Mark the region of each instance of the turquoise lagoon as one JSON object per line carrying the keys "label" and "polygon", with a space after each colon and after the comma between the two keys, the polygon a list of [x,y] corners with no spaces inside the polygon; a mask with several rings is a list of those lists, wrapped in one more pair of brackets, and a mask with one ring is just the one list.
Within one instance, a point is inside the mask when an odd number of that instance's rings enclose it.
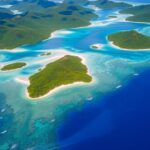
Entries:
{"label": "turquoise lagoon", "polygon": [[[107,35],[117,31],[130,30],[135,29],[143,33],[150,35],[150,31],[149,24],[139,23],[125,22],[124,19],[127,16],[120,16],[117,12],[117,10],[110,10],[102,11],[100,10],[96,12],[100,15],[99,19],[92,21],[93,25],[81,28],[64,30],[59,32],[52,38],[40,42],[33,45],[26,45],[16,49],[19,52],[7,51],[0,51],[0,60],[1,64],[5,64],[17,61],[23,61],[27,63],[27,67],[19,70],[8,72],[0,72],[0,146],[0,150],[15,149],[51,150],[55,149],[59,149],[58,134],[58,129],[68,114],[73,111],[81,110],[88,103],[93,104],[98,101],[101,101],[104,96],[111,92],[119,90],[121,88],[126,86],[130,81],[138,76],[150,66],[150,51],[128,51],[119,49],[111,46],[111,45],[107,40]],[[91,84],[86,85],[74,86],[67,87],[61,90],[59,90],[45,98],[35,101],[31,100],[26,97],[26,91],[27,85],[17,82],[15,78],[27,78],[32,74],[36,72],[46,64],[68,53],[74,55],[82,56],[86,61],[89,71],[94,80]],[[90,46],[98,42],[104,46],[99,50],[90,49]],[[43,57],[38,56],[42,53],[49,51],[53,54],[52,55]],[[109,19],[108,16],[113,14],[117,15],[120,19]],[[105,17],[101,17],[102,13]]]}

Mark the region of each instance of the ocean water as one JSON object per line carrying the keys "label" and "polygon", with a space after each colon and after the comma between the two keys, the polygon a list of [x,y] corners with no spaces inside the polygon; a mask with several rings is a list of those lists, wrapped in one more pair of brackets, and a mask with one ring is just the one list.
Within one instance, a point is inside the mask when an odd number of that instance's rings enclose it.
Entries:
{"label": "ocean water", "polygon": [[[133,125],[135,119],[147,117],[148,113],[144,114],[148,107],[147,98],[149,97],[141,92],[147,92],[149,83],[145,81],[149,76],[142,73],[150,67],[150,51],[125,51],[112,46],[107,39],[107,35],[114,32],[135,29],[145,34],[150,35],[150,29],[148,24],[125,22],[124,20],[126,16],[117,14],[118,10],[100,11],[95,12],[101,16],[96,20],[92,20],[92,26],[74,29],[63,30],[56,33],[54,37],[40,42],[33,45],[27,45],[16,49],[17,52],[9,51],[0,51],[0,65],[5,65],[5,64],[17,61],[23,61],[27,63],[27,67],[19,70],[8,72],[0,72],[0,150],[14,149],[29,150],[27,149],[40,150],[67,149],[92,149],[97,143],[97,148],[101,140],[103,144],[100,148],[107,148],[105,144],[108,140],[112,141],[114,138],[114,142],[110,143],[110,146],[119,146],[117,141],[121,135],[118,133],[124,133],[124,139],[119,141],[121,145],[129,141],[134,144],[137,142],[131,142],[132,138],[126,140],[129,132],[133,131],[136,134],[131,134],[131,137],[136,135],[137,139],[142,135],[146,134],[145,130],[147,129],[144,121],[144,128],[138,132],[142,125],[136,128],[133,126],[139,124],[137,119]],[[16,78],[27,78],[50,62],[62,57],[65,54],[77,55],[84,58],[94,82],[91,84],[76,85],[59,90],[45,98],[37,101],[33,101],[27,98],[26,93],[27,85],[17,82]],[[132,91],[134,92],[127,95],[134,96],[137,94],[145,95],[143,106],[141,105],[142,102],[139,95],[137,95],[138,102],[134,97],[132,101],[125,93]],[[104,46],[99,50],[95,50],[90,48],[91,45],[96,43],[100,43]],[[44,57],[39,56],[41,53],[49,51],[53,54],[52,55]],[[111,19],[107,17],[113,14],[117,15],[118,19]],[[143,86],[136,86],[137,84],[142,82],[142,77],[144,78],[143,82]],[[140,112],[137,111],[140,106],[143,107],[139,110],[144,113],[140,117]],[[137,87],[143,88],[143,90],[136,91]],[[135,84],[133,89],[132,83],[132,79]],[[130,124],[125,124],[125,122],[129,121],[130,118]],[[143,139],[146,143],[146,135]],[[134,107],[137,101],[138,106]],[[79,122],[76,127],[75,122]],[[79,148],[79,143],[83,147]],[[133,116],[139,114],[136,118]],[[101,17],[102,13],[105,17]],[[144,146],[148,146],[147,142]]]}
{"label": "ocean water", "polygon": [[61,127],[59,133],[59,140],[61,141],[62,149],[65,150],[73,150],[80,149],[93,150],[93,149],[97,150],[101,149],[102,150],[134,150],[132,149],[141,150],[150,150],[149,134],[150,136],[150,108],[149,110],[150,103],[149,98],[150,100],[150,92],[149,88],[150,82],[149,78],[150,74],[150,70],[143,72],[140,76],[136,77],[129,82],[126,86],[115,92],[109,94],[100,100],[99,99],[94,103],[90,102],[81,110],[77,112],[74,112],[66,118],[65,123]]}

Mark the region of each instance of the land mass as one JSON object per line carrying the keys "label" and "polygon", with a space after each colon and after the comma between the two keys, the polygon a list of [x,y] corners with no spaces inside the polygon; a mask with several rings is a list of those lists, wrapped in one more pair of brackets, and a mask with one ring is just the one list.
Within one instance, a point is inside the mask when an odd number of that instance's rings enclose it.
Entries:
{"label": "land mass", "polygon": [[40,56],[47,56],[51,55],[51,52],[48,52],[40,54]]}
{"label": "land mass", "polygon": [[150,4],[148,5],[144,5],[136,6],[125,9],[121,11],[120,12],[120,13],[125,14],[131,14],[134,15],[129,17],[125,20],[131,21],[138,22],[143,22],[150,23]]}
{"label": "land mass", "polygon": [[123,8],[127,8],[133,6],[129,4],[124,2],[117,2],[109,0],[99,0],[97,1],[93,1],[89,2],[90,4],[95,5],[95,6],[100,8],[101,9],[108,9],[121,8],[122,9]]}
{"label": "land mass", "polygon": [[24,67],[25,65],[26,67],[26,63],[22,62],[17,62],[15,63],[9,64],[4,66],[4,67],[1,68],[2,71],[8,71],[13,70]]}
{"label": "land mass", "polygon": [[90,46],[92,49],[98,49],[98,51],[101,47],[102,49],[102,44],[98,43],[96,44],[94,44]]}
{"label": "land mass", "polygon": [[65,0],[61,3],[47,0],[26,0],[22,1],[12,0],[4,0],[0,2],[0,4],[10,5],[10,8],[0,8],[0,50],[7,49],[13,49],[19,46],[36,43],[42,40],[46,39],[50,36],[52,32],[63,29],[80,27],[90,25],[91,20],[98,17],[93,10],[85,7],[89,5],[94,5],[102,9],[128,8],[132,5],[122,2],[115,2],[107,0],[90,1],[86,0]]}
{"label": "land mass", "polygon": [[25,45],[28,44],[32,44],[48,38],[52,32],[62,29],[79,27],[84,26],[90,25],[90,20],[98,16],[93,12],[93,10],[83,7],[78,4],[62,3],[56,3],[48,1],[40,0],[34,1],[36,0],[31,0],[33,1],[21,1],[11,7],[10,9],[14,11],[20,12],[20,14],[14,14],[9,10],[5,8],[1,8],[0,11],[0,48],[1,50],[6,49],[13,49],[19,46]]}
{"label": "land mass", "polygon": [[128,49],[149,49],[150,47],[150,37],[137,32],[138,31],[132,30],[131,31],[127,31],[123,32],[114,33],[108,36],[108,40],[112,42],[113,42],[113,44],[121,48]]}
{"label": "land mass", "polygon": [[83,64],[80,62],[82,61],[79,57],[75,56],[67,55],[61,58],[60,59],[48,64],[45,68],[41,70],[37,73],[33,75],[29,78],[30,84],[28,88],[27,87],[28,93],[30,98],[38,98],[43,96],[50,92],[52,90],[62,85],[73,84],[71,83],[80,82],[87,82],[85,83],[91,82],[92,78],[91,76],[87,74],[87,67]]}

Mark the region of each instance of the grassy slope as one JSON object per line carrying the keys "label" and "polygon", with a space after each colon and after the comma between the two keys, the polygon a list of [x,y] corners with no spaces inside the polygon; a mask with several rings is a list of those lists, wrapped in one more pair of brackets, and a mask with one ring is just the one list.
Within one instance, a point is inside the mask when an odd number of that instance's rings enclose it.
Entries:
{"label": "grassy slope", "polygon": [[42,96],[46,94],[51,90],[62,85],[70,84],[79,81],[86,82],[90,82],[92,78],[88,75],[87,74],[87,70],[86,66],[81,63],[81,59],[79,57],[67,55],[62,58],[56,61],[49,64],[41,71],[37,73],[30,77],[30,85],[28,88],[28,90],[30,97],[35,98]]}
{"label": "grassy slope", "polygon": [[120,11],[120,13],[127,14],[132,14],[135,16],[128,17],[127,20],[129,21],[142,22],[146,22],[150,23],[150,5],[143,5],[141,6],[137,6],[133,7]]}
{"label": "grassy slope", "polygon": [[144,35],[137,32],[138,31],[131,30],[133,31],[120,32],[112,34],[108,36],[108,39],[114,43],[116,45],[122,48],[129,49],[146,49],[150,48],[150,37]]}
{"label": "grassy slope", "polygon": [[[0,40],[0,49],[12,49],[18,46],[20,46],[26,44],[30,44],[35,43],[44,39],[48,38],[52,32],[59,29],[70,28],[84,26],[88,25],[91,23],[89,21],[96,16],[95,14],[91,12],[91,13],[84,15],[79,13],[81,12],[85,12],[89,11],[89,9],[81,7],[82,6],[76,5],[74,6],[78,8],[78,11],[73,11],[72,15],[64,15],[59,13],[60,11],[64,11],[68,9],[66,8],[71,5],[67,4],[60,4],[56,7],[44,8],[39,5],[35,3],[28,4],[28,3],[23,2],[13,7],[13,9],[17,9],[23,12],[28,12],[25,16],[15,17],[11,19],[7,19],[5,24],[0,26],[0,35],[1,33]],[[11,24],[13,27],[7,26]]]}
{"label": "grassy slope", "polygon": [[10,64],[5,66],[2,68],[0,69],[3,71],[12,70],[16,69],[21,68],[27,64],[22,62],[18,62],[16,63]]}

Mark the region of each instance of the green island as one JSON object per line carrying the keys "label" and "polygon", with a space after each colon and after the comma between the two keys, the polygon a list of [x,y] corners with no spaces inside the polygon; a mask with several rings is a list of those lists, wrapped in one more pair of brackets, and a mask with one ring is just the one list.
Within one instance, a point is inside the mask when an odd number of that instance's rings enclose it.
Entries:
{"label": "green island", "polygon": [[17,62],[15,63],[9,64],[4,66],[4,67],[1,68],[2,71],[8,71],[13,70],[24,67],[25,65],[26,67],[26,63],[22,62]]}
{"label": "green island", "polygon": [[85,83],[91,82],[92,78],[92,77],[87,74],[87,67],[83,64],[80,62],[82,61],[79,57],[75,56],[67,55],[61,58],[60,59],[48,64],[45,68],[41,70],[37,73],[33,75],[29,78],[30,84],[28,88],[27,88],[29,95],[30,98],[38,98],[45,95],[51,91],[52,90],[62,85],[73,84],[71,83],[80,82],[87,82]]}
{"label": "green island", "polygon": [[69,28],[72,28],[86,26],[90,24],[90,20],[97,17],[93,10],[84,7],[79,4],[63,3],[56,3],[48,1],[47,2],[43,0],[34,0],[30,1],[20,1],[11,7],[11,9],[20,11],[23,14],[13,14],[9,10],[5,8],[1,8],[0,11],[0,48],[1,50],[6,49],[13,49],[19,46],[25,45],[28,44],[33,44],[50,37],[51,33],[57,30]]}
{"label": "green island", "polygon": [[118,17],[116,16],[111,16],[113,15],[109,16],[109,18],[113,18],[111,19],[116,18]]}
{"label": "green island", "polygon": [[137,22],[141,22],[150,23],[150,4],[148,5],[144,5],[131,7],[123,10],[121,11],[120,12],[120,13],[125,14],[131,14],[134,15],[129,17],[125,20]]}
{"label": "green island", "polygon": [[123,32],[114,33],[108,36],[108,40],[112,42],[113,42],[113,44],[121,48],[129,49],[133,50],[132,49],[134,50],[135,49],[149,49],[150,47],[150,37],[137,32],[138,31],[132,30],[131,31],[127,31]]}
{"label": "green island", "polygon": [[51,55],[51,52],[48,52],[40,54],[40,56],[47,56]]}
{"label": "green island", "polygon": [[133,6],[129,4],[124,2],[117,2],[109,0],[99,0],[97,1],[93,1],[89,2],[89,3],[98,7],[101,9],[107,9],[122,8],[127,8]]}

